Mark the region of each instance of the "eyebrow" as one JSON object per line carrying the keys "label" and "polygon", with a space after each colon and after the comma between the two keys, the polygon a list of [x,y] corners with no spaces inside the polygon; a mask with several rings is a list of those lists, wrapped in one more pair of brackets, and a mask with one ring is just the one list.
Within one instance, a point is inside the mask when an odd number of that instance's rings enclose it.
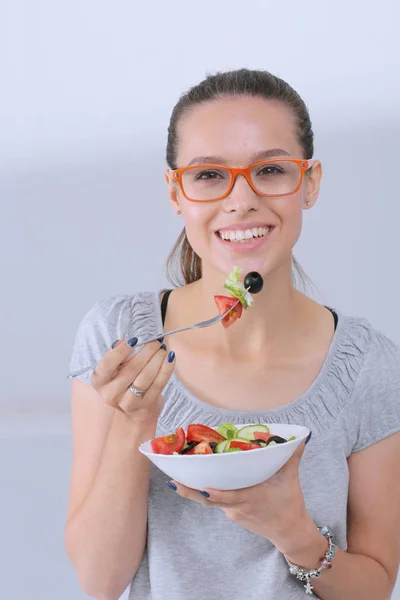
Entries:
{"label": "eyebrow", "polygon": [[[260,151],[252,155],[250,159],[251,164],[257,162],[270,158],[274,158],[280,156],[291,156],[290,153],[283,149],[277,148],[272,149]],[[187,166],[190,166],[198,164],[213,163],[222,164],[226,165],[226,162],[224,158],[220,156],[210,155],[212,156],[200,156],[196,157],[189,162]]]}

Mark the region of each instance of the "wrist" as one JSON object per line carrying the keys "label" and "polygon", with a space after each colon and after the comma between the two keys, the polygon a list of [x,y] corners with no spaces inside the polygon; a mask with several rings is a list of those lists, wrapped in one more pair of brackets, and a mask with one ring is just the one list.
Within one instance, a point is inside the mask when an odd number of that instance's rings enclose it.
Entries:
{"label": "wrist", "polygon": [[286,549],[282,552],[290,562],[307,569],[319,568],[321,559],[323,559],[329,545],[327,539],[320,533],[310,516],[309,520],[303,522],[290,542],[286,544]]}
{"label": "wrist", "polygon": [[157,420],[151,420],[145,421],[137,420],[119,410],[115,410],[112,428],[116,436],[119,440],[127,443],[127,444],[136,448],[144,442],[154,438],[156,434],[157,424]]}

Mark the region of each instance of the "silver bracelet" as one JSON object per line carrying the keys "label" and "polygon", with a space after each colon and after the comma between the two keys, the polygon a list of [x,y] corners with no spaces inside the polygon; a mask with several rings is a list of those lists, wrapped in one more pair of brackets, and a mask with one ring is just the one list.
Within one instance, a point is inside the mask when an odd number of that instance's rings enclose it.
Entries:
{"label": "silver bracelet", "polygon": [[313,587],[310,580],[318,578],[324,569],[330,569],[332,566],[331,562],[335,555],[337,546],[332,542],[333,535],[326,525],[322,527],[316,526],[320,532],[328,541],[329,547],[323,558],[320,559],[321,565],[318,569],[312,569],[309,571],[293,563],[284,555],[284,557],[289,567],[289,572],[297,577],[300,581],[306,581],[305,592],[307,594],[313,595]]}

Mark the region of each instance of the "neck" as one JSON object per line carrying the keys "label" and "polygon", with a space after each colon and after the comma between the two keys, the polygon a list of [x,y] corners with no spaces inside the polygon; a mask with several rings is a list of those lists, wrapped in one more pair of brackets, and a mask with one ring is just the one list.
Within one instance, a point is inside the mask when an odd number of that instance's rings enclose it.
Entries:
{"label": "neck", "polygon": [[[292,282],[291,261],[264,278],[264,285],[261,292],[253,296],[254,305],[243,312],[241,318],[235,322],[232,326],[221,332],[221,324],[204,330],[204,341],[226,353],[237,356],[251,357],[266,353],[270,350],[279,353],[285,350],[290,343],[307,309],[309,300],[294,288]],[[213,296],[224,294],[220,274],[212,275],[205,272],[200,280],[187,286],[190,297],[190,311],[192,315],[216,315],[216,307]]]}

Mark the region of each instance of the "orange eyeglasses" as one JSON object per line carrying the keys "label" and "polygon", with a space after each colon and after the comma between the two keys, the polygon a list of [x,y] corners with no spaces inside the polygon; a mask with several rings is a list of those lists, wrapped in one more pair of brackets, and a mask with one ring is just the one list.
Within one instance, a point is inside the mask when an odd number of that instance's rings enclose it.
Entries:
{"label": "orange eyeglasses", "polygon": [[254,163],[244,168],[234,168],[223,165],[211,164],[196,165],[165,171],[165,178],[169,184],[169,174],[179,185],[183,195],[187,200],[194,202],[210,202],[226,198],[233,188],[237,175],[243,175],[254,192],[262,196],[273,197],[287,196],[294,194],[300,189],[305,172],[309,170],[315,161],[311,160],[288,158],[266,160]]}

